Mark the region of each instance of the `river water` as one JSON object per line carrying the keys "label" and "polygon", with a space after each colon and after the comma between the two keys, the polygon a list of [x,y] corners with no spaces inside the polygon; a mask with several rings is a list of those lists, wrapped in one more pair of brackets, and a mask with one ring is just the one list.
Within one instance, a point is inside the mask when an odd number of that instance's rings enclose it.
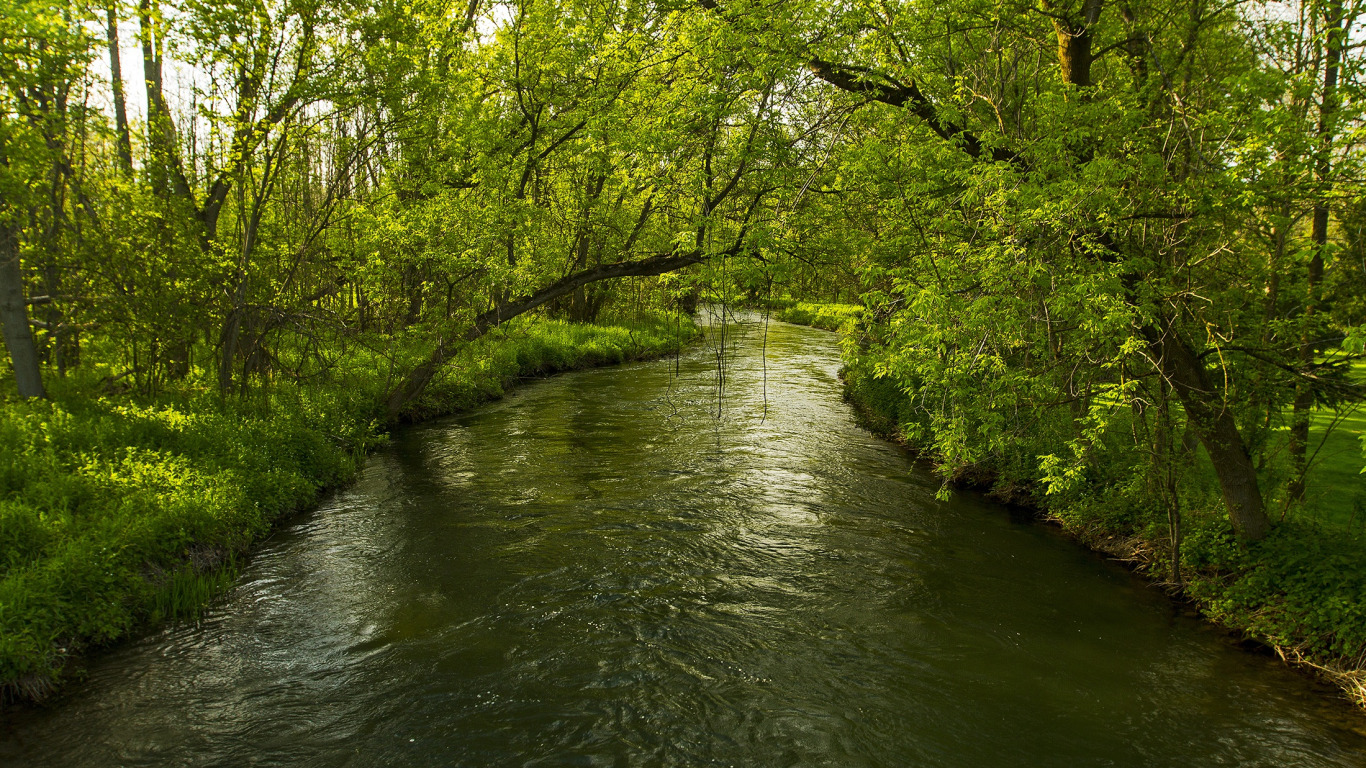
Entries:
{"label": "river water", "polygon": [[85,681],[48,709],[11,714],[0,730],[0,762],[7,766],[1277,766],[1366,765],[1365,719],[1272,659],[1240,649],[1114,564],[968,493],[936,502],[937,481],[899,449],[860,430],[839,394],[837,338],[825,332],[774,323],[729,329],[722,389],[717,388],[719,335],[678,359],[581,372],[536,382],[477,412],[408,429],[369,461],[358,482],[266,541],[231,592],[197,624],[173,627],[100,655]]}

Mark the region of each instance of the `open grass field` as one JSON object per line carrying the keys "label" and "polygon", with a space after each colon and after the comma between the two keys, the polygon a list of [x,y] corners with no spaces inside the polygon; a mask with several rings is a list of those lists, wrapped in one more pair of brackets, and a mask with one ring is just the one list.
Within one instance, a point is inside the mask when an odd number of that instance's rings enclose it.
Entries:
{"label": "open grass field", "polygon": [[[1306,513],[1326,523],[1346,529],[1354,535],[1366,538],[1366,474],[1361,473],[1366,464],[1362,439],[1366,436],[1366,406],[1358,405],[1348,410],[1337,413],[1322,411],[1317,412],[1312,423],[1309,450],[1313,455],[1306,497]],[[1355,370],[1358,380],[1366,383],[1366,363],[1358,363]]]}

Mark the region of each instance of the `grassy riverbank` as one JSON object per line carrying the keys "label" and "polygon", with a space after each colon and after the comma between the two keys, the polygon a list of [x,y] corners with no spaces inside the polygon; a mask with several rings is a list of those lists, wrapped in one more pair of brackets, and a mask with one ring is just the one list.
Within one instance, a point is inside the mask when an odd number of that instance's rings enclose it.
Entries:
{"label": "grassy riverbank", "polygon": [[[50,401],[0,401],[0,693],[7,699],[39,699],[52,691],[84,651],[166,618],[193,615],[231,580],[237,562],[282,516],[315,504],[321,492],[350,480],[367,450],[384,440],[379,404],[398,372],[425,352],[421,345],[381,348],[360,343],[344,351],[326,379],[302,383],[276,382],[243,398],[223,400],[199,377],[150,397],[111,393],[96,367],[52,384]],[[689,321],[662,318],[619,325],[575,325],[549,320],[520,321],[472,346],[404,415],[408,421],[456,412],[499,397],[524,378],[663,355],[692,339],[699,330]]]}
{"label": "grassy riverbank", "polygon": [[773,318],[780,321],[809,326],[831,331],[839,331],[852,327],[852,323],[862,314],[863,309],[860,305],[844,304],[821,304],[805,302],[798,302],[774,312]]}
{"label": "grassy riverbank", "polygon": [[[1086,544],[1126,560],[1165,587],[1192,600],[1208,618],[1273,649],[1285,659],[1317,669],[1337,683],[1356,703],[1366,706],[1366,513],[1362,511],[1366,477],[1362,477],[1361,416],[1348,416],[1326,433],[1334,417],[1320,412],[1315,421],[1310,445],[1322,445],[1304,504],[1272,509],[1279,522],[1268,539],[1249,546],[1240,546],[1229,527],[1206,455],[1199,449],[1194,465],[1181,470],[1179,580],[1174,577],[1169,509],[1152,502],[1155,481],[1119,439],[1098,446],[1086,481],[1062,493],[1046,494],[1041,457],[1049,447],[1041,439],[1036,456],[985,456],[971,465],[945,469],[948,482],[983,488],[1010,502],[1031,506]],[[922,411],[889,379],[875,376],[878,359],[854,345],[845,346],[846,394],[872,430],[924,451],[916,436],[927,430]],[[816,306],[783,317],[791,322],[835,315]]]}

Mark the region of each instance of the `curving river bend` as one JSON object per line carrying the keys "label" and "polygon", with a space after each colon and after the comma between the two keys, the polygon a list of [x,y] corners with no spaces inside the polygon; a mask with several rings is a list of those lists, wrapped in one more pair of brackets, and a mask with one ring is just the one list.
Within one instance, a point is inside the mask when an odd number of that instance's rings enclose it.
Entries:
{"label": "curving river bend", "polygon": [[1113,564],[967,493],[938,503],[935,481],[903,452],[858,428],[840,395],[835,335],[776,323],[731,330],[718,420],[715,340],[680,359],[576,373],[533,384],[478,412],[409,429],[370,460],[357,483],[267,541],[230,594],[197,625],[174,627],[106,653],[92,665],[89,678],[51,709],[17,713],[0,728],[0,763],[19,766],[1339,766],[1366,765],[1365,720],[1270,659],[1240,650]]}

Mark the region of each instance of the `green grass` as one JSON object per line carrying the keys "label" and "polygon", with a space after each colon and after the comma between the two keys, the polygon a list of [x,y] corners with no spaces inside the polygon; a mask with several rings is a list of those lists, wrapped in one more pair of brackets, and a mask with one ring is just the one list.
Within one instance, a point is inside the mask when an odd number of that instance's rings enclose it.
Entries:
{"label": "green grass", "polygon": [[774,318],[780,321],[820,328],[832,331],[838,331],[851,326],[862,315],[863,307],[858,305],[844,304],[823,304],[804,302],[797,302],[796,304],[785,308],[775,314]]}
{"label": "green grass", "polygon": [[[1358,536],[1366,536],[1366,474],[1362,474],[1366,463],[1366,406],[1361,405],[1340,414],[1319,410],[1314,413],[1308,449],[1313,455],[1306,491],[1306,510],[1309,515],[1325,523],[1343,528]],[[1353,368],[1353,379],[1366,385],[1366,361],[1358,361]],[[1323,436],[1331,425],[1332,431]]]}
{"label": "green grass", "polygon": [[1334,420],[1332,413],[1316,412],[1311,423],[1310,452],[1318,450],[1310,469],[1306,492],[1306,513],[1326,523],[1346,528],[1357,534],[1366,534],[1366,475],[1361,474],[1364,464],[1362,438],[1366,433],[1366,409],[1360,408],[1341,419],[1324,440],[1324,432]]}
{"label": "green grass", "polygon": [[[69,658],[92,646],[115,641],[141,626],[172,617],[193,617],[215,595],[228,586],[241,555],[287,513],[313,505],[321,492],[351,478],[367,450],[384,439],[377,416],[382,397],[403,367],[426,352],[416,343],[406,347],[353,346],[340,355],[327,377],[301,385],[280,381],[243,399],[224,399],[190,383],[152,398],[100,394],[93,373],[52,382],[50,401],[0,401],[0,695],[41,699],[63,678]],[[520,322],[474,345],[404,415],[411,419],[455,412],[498,397],[525,377],[665,354],[698,333],[688,320],[656,319],[609,326],[582,326],[547,320]]]}

